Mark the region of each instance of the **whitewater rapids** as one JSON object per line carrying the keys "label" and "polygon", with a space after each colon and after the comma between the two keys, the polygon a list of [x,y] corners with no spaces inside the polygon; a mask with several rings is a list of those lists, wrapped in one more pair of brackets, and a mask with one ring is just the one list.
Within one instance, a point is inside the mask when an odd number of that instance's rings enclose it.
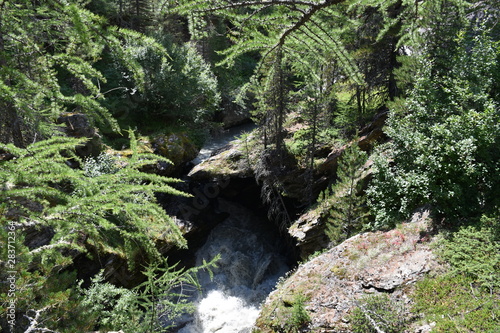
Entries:
{"label": "whitewater rapids", "polygon": [[208,261],[220,253],[221,257],[214,272],[213,281],[207,273],[199,277],[203,292],[195,301],[196,311],[179,333],[242,333],[250,332],[258,316],[260,305],[274,288],[278,279],[289,270],[284,257],[280,252],[279,243],[266,226],[270,222],[264,222],[247,209],[239,205],[221,200],[220,209],[229,213],[229,217],[218,226],[212,230],[206,242],[196,253],[197,263],[201,264],[204,259]]}

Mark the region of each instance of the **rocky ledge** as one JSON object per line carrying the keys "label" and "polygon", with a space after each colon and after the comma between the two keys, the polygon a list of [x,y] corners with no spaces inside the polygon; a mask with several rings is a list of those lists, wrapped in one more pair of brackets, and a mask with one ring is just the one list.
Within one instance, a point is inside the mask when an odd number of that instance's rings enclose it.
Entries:
{"label": "rocky ledge", "polygon": [[[426,210],[415,214],[411,220],[388,232],[369,232],[357,235],[301,265],[267,298],[256,324],[259,332],[272,332],[283,331],[283,326],[290,322],[293,313],[291,309],[299,294],[303,296],[305,308],[309,314],[310,320],[305,331],[314,332],[350,332],[349,315],[358,304],[362,298],[369,294],[386,294],[392,300],[408,305],[411,301],[410,297],[413,284],[424,277],[426,273],[437,270],[439,266],[429,246],[433,241],[429,231],[431,222],[428,211]],[[420,328],[414,328],[411,332],[421,332]]]}
{"label": "rocky ledge", "polygon": [[246,178],[253,177],[253,172],[250,161],[256,157],[253,156],[254,152],[248,146],[248,141],[252,140],[252,136],[247,138],[234,140],[222,148],[214,152],[211,157],[210,157],[194,167],[189,173],[189,177],[194,180],[205,180],[225,178]]}

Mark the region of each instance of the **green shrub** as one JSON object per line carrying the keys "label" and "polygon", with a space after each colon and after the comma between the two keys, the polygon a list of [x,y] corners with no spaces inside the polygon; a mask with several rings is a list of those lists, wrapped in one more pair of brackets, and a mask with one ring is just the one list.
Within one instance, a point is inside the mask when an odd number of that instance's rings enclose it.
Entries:
{"label": "green shrub", "polygon": [[491,92],[496,80],[494,73],[498,71],[499,48],[486,34],[467,35],[462,33],[458,36],[456,49],[450,51],[446,68],[440,68],[430,60],[422,59],[415,89],[404,102],[398,101],[393,104],[386,131],[392,140],[375,160],[374,180],[369,190],[370,204],[377,215],[375,227],[389,226],[408,217],[416,208],[429,203],[438,217],[454,222],[475,218],[497,206],[500,180],[498,171],[500,156],[497,147],[500,142],[500,115],[497,102]]}
{"label": "green shrub", "polygon": [[408,321],[408,318],[404,307],[399,303],[390,299],[386,294],[384,294],[367,296],[360,300],[357,307],[352,312],[349,317],[351,328],[354,333],[378,333],[382,331],[386,333],[396,333],[403,332]]}
{"label": "green shrub", "polygon": [[[191,44],[179,45],[171,41],[168,36],[157,37],[158,42],[165,48],[166,52],[162,52],[154,45],[137,45],[129,47],[128,51],[131,58],[142,66],[144,74],[144,86],[142,90],[134,86],[123,66],[112,58],[105,59],[99,65],[103,70],[109,83],[102,88],[109,90],[103,103],[118,120],[122,128],[130,127],[148,130],[152,127],[163,128],[172,124],[193,126],[201,125],[211,120],[213,115],[220,108],[221,98],[217,80],[210,66]],[[118,84],[123,89],[112,89]]]}
{"label": "green shrub", "polygon": [[299,294],[295,296],[291,311],[291,317],[289,323],[291,326],[291,332],[299,332],[301,328],[308,324],[310,321],[310,317],[306,309],[304,304],[306,300],[305,295]]}
{"label": "green shrub", "polygon": [[494,234],[493,229],[469,226],[460,228],[458,232],[454,233],[451,239],[445,240],[442,248],[440,254],[452,267],[452,274],[457,274],[467,276],[475,283],[489,290],[500,289],[500,241],[494,239]]}
{"label": "green shrub", "polygon": [[416,289],[413,295],[413,299],[415,304],[412,310],[423,315],[426,322],[435,322],[436,324],[432,331],[445,333],[472,332],[495,333],[500,325],[500,306],[498,303],[498,295],[491,294],[483,289],[474,287],[474,279],[461,275],[451,275],[450,274],[434,278],[428,278],[416,284]]}
{"label": "green shrub", "polygon": [[195,122],[199,123],[208,120],[218,108],[221,99],[217,80],[210,67],[198,53],[193,45],[187,44],[181,46],[165,41],[164,43],[169,53],[170,59],[163,57],[152,49],[137,49],[136,56],[145,69],[146,77],[146,86],[138,112],[143,115],[145,111],[149,115],[163,117],[170,120],[180,119],[186,122]]}
{"label": "green shrub", "polygon": [[441,246],[438,250],[440,257],[450,264],[450,270],[445,274],[436,278],[428,278],[417,283],[413,298],[415,303],[414,310],[424,315],[426,322],[437,322],[433,332],[497,332],[500,325],[500,306],[498,302],[500,287],[500,242],[498,235],[499,219],[495,217],[483,217],[480,226],[472,226],[462,227],[449,238],[442,241]]}

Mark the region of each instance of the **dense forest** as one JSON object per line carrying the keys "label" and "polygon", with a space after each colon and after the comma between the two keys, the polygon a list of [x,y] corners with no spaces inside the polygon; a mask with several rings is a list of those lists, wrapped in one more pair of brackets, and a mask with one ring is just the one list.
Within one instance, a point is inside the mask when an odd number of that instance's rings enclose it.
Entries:
{"label": "dense forest", "polygon": [[[449,284],[468,291],[450,303],[475,301],[476,309],[463,310],[465,321],[452,325],[444,319],[437,327],[439,332],[494,332],[499,321],[500,259],[500,11],[498,0],[43,0],[0,0],[0,262],[1,328],[6,332],[80,332],[120,330],[127,332],[164,332],[182,314],[194,307],[178,288],[184,286],[198,287],[197,271],[215,269],[218,257],[194,268],[170,263],[165,256],[166,249],[188,247],[181,223],[165,210],[159,198],[190,197],[179,185],[188,158],[162,153],[159,140],[173,134],[196,154],[205,141],[237,123],[251,120],[258,126],[250,140],[253,168],[270,220],[286,230],[299,213],[322,206],[327,215],[325,230],[331,247],[363,231],[393,229],[420,207],[430,207],[435,222],[433,232],[442,234],[441,259],[449,264],[449,273],[426,283],[430,291]],[[77,262],[97,262],[109,257],[122,259],[135,281],[123,285],[95,270],[95,276],[82,276]],[[340,150],[342,157],[326,178],[318,169],[331,149]],[[367,145],[360,144],[363,130],[382,120],[384,130]],[[301,197],[293,197],[283,179],[293,169],[300,183]],[[368,159],[373,174],[363,182],[357,182]],[[379,332],[379,329],[352,327],[353,332]],[[286,332],[299,332],[291,326]]]}

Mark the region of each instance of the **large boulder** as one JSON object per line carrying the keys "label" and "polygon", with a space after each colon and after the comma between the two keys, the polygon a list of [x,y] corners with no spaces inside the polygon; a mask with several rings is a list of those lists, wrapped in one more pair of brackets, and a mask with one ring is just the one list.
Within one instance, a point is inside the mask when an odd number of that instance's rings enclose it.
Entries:
{"label": "large boulder", "polygon": [[409,295],[415,282],[421,279],[429,272],[441,268],[431,249],[432,238],[429,231],[431,222],[428,211],[424,210],[415,214],[413,218],[396,229],[386,232],[379,231],[359,234],[309,261],[303,264],[270,295],[263,306],[257,325],[260,332],[276,332],[284,327],[293,314],[291,310],[297,295],[303,295],[304,305],[310,317],[307,331],[322,332],[350,332],[349,315],[362,299],[368,295],[385,294],[392,300],[406,304],[410,302]]}
{"label": "large boulder", "polygon": [[197,147],[186,133],[180,132],[181,133],[161,134],[151,137],[151,144],[154,151],[158,155],[168,158],[173,164],[168,165],[166,164],[160,166],[160,173],[170,175],[175,174],[184,169],[188,163],[196,157],[199,151]]}
{"label": "large boulder", "polygon": [[224,147],[220,149],[212,156],[198,164],[190,171],[189,176],[194,180],[206,180],[226,178],[246,178],[253,177],[252,162],[253,157],[252,152],[246,151],[244,142],[239,139],[232,141]]}
{"label": "large boulder", "polygon": [[215,121],[222,123],[223,127],[227,129],[236,126],[249,122],[251,118],[251,114],[249,109],[243,107],[238,105],[234,102],[230,96],[223,94],[222,99],[222,107],[219,112],[215,116]]}

